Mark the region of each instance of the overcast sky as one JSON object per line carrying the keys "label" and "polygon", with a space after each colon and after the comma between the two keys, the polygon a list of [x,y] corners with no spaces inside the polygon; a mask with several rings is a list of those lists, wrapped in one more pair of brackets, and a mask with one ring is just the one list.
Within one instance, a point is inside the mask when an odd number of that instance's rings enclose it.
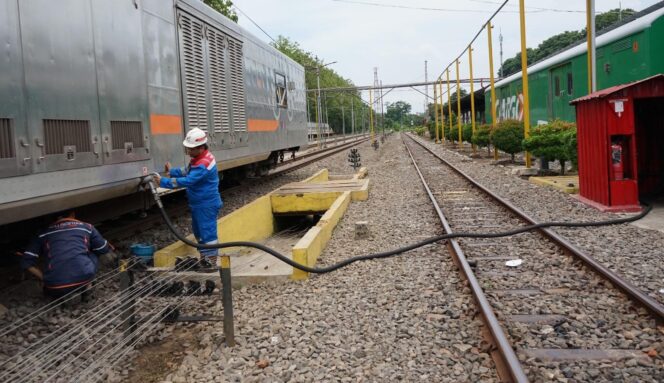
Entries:
{"label": "overcast sky", "polygon": [[[436,78],[463,50],[502,1],[493,0],[232,0],[238,7],[274,38],[283,35],[300,44],[302,48],[317,55],[326,62],[337,61],[331,68],[357,85],[373,85],[373,68],[378,66],[378,74],[384,85],[424,81],[424,61],[428,60],[429,80]],[[581,0],[526,0],[527,46],[535,47],[546,38],[566,30],[579,30],[585,27],[585,2]],[[520,50],[518,0],[511,0],[494,20],[494,66],[497,72],[500,60],[498,35],[503,33],[503,59],[511,58]],[[475,77],[488,77],[488,52],[486,31],[483,31],[474,44],[473,59]],[[596,0],[596,12],[603,12],[617,7],[632,8],[638,11],[659,2],[655,0]],[[414,90],[395,90],[385,97],[385,101],[405,100],[411,104],[416,113],[424,109],[424,96]],[[271,40],[239,11],[239,24],[266,42]],[[460,72],[462,78],[469,76],[467,53],[462,60]],[[369,3],[389,5],[398,7],[381,7],[357,3]],[[397,8],[401,6],[430,8],[426,10]],[[555,12],[541,8],[577,12]]]}

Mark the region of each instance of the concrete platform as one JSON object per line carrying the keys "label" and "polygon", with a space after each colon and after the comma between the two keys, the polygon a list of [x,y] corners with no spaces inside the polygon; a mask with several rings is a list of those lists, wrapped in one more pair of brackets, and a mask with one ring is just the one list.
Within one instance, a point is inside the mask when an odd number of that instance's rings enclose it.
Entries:
{"label": "concrete platform", "polygon": [[[368,174],[365,167],[354,175],[336,176],[331,181],[327,169],[323,169],[304,181],[288,184],[242,207],[218,220],[217,225],[221,242],[242,241],[257,242],[274,249],[298,263],[313,267],[331,237],[334,229],[343,216],[351,201],[366,200],[368,196],[369,180],[364,178]],[[231,257],[231,273],[234,285],[241,285],[269,280],[306,279],[309,275],[284,263],[271,255],[249,248],[228,248],[220,252]],[[171,272],[177,257],[188,256],[198,257],[196,250],[179,241],[155,252],[154,258],[155,272]],[[277,220],[285,215],[305,217],[313,214],[323,214],[314,226],[308,226],[314,222],[296,226],[305,226],[308,230],[284,232],[275,232],[279,226]],[[217,273],[178,273],[183,280],[190,279],[194,280],[219,279]]]}
{"label": "concrete platform", "polygon": [[653,210],[644,218],[638,221],[631,223],[631,225],[641,228],[656,230],[664,233],[664,197],[653,203]]}
{"label": "concrete platform", "polygon": [[572,194],[577,194],[579,191],[579,178],[577,174],[573,176],[565,176],[529,177],[529,181],[532,183],[557,189],[565,193]]}
{"label": "concrete platform", "polygon": [[[244,248],[229,254],[231,257],[231,269],[232,283],[234,287],[239,287],[250,284],[260,283],[268,281],[287,281],[291,276],[293,272],[293,268],[270,255],[254,249]],[[292,259],[291,249],[297,242],[303,233],[278,233],[264,241],[259,242],[276,250]],[[220,276],[218,272],[212,272],[210,273],[189,271],[177,273],[180,280],[186,281],[191,280],[203,282],[206,280],[213,280],[220,286]],[[149,271],[158,272],[172,272],[172,267],[153,267]],[[191,253],[186,256],[198,257],[197,253]]]}

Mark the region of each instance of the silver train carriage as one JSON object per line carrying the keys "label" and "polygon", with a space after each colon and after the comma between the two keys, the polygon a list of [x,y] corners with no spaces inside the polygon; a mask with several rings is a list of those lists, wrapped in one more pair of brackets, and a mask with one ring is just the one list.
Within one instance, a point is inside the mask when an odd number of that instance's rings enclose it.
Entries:
{"label": "silver train carriage", "polygon": [[303,67],[242,29],[236,24],[198,0],[0,0],[0,185],[0,224],[10,223],[68,208],[106,201],[122,196],[135,195],[142,175],[161,169],[167,160],[180,167],[189,161],[182,148],[183,136],[188,129],[197,127],[208,131],[211,149],[222,171],[247,165],[271,161],[276,153],[307,145],[305,85]]}

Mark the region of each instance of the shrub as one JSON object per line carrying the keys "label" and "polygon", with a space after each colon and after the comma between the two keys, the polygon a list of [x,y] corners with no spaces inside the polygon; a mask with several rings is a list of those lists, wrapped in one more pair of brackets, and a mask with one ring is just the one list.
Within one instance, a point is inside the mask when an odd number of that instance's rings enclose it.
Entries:
{"label": "shrub", "polygon": [[450,130],[449,124],[447,124],[444,129],[444,133],[446,140],[447,140],[451,142],[455,142],[457,139],[455,127],[454,125],[452,130],[451,128]]}
{"label": "shrub", "polygon": [[498,149],[510,154],[514,163],[514,155],[519,152],[523,151],[522,142],[524,138],[523,127],[523,122],[516,120],[502,120],[497,126],[492,133],[491,140]]}
{"label": "shrub", "polygon": [[486,124],[482,125],[476,126],[476,130],[472,137],[472,143],[480,147],[486,147],[490,155],[491,133],[491,125]]}
{"label": "shrub", "polygon": [[419,136],[423,136],[426,130],[427,129],[423,126],[419,127],[416,127],[414,130],[415,133]]}
{"label": "shrub", "polygon": [[466,142],[471,143],[472,139],[472,124],[466,124],[462,125],[462,138],[464,142]]}
{"label": "shrub", "polygon": [[[523,148],[534,155],[547,161],[553,161],[558,160],[561,166],[561,173],[564,174],[565,162],[577,156],[571,152],[576,152],[576,133],[575,124],[558,120],[554,120],[548,124],[542,125],[537,127],[532,130],[529,138],[523,140]],[[570,146],[575,146],[571,151]]]}

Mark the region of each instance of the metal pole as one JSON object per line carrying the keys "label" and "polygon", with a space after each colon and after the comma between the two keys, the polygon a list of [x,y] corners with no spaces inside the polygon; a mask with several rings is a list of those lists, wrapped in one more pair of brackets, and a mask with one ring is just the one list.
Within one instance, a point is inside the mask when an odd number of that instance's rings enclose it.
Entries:
{"label": "metal pole", "polygon": [[596,91],[596,58],[595,35],[595,0],[586,0],[587,16],[587,46],[588,84],[588,93],[592,93]]}
{"label": "metal pole", "polygon": [[317,139],[317,147],[320,148],[321,146],[322,135],[321,134],[321,114],[322,112],[321,107],[321,103],[320,80],[320,67],[317,67],[317,94],[316,117],[316,128],[318,136]]}
{"label": "metal pole", "polygon": [[229,347],[235,346],[234,331],[233,306],[232,299],[231,267],[230,256],[221,256],[221,266],[219,270],[222,284],[222,292],[223,318],[224,333],[226,345]]}
{"label": "metal pole", "polygon": [[462,146],[462,133],[461,114],[461,110],[460,99],[461,95],[460,92],[459,69],[459,61],[457,58],[456,63],[456,68],[457,90],[457,114],[458,136],[458,147],[461,148]]}
{"label": "metal pole", "polygon": [[327,126],[327,133],[323,132],[323,146],[325,149],[327,141],[327,136],[330,132],[329,117],[327,105],[326,94],[323,94],[323,104],[325,109],[324,110],[324,115],[325,123]]}
{"label": "metal pole", "polygon": [[428,98],[428,63],[426,59],[424,63],[425,75],[425,83],[427,83],[425,86],[425,96],[424,105],[425,111],[427,110]]}
{"label": "metal pole", "polygon": [[435,86],[433,87],[434,99],[433,107],[435,126],[435,143],[439,143],[439,132],[438,128],[439,124],[438,117],[438,113],[437,100],[438,96],[437,94],[438,92],[436,87]]}
{"label": "metal pole", "polygon": [[445,143],[444,128],[444,116],[443,99],[442,78],[438,83],[439,87],[440,107],[440,113],[441,129],[440,131],[441,143]]}
{"label": "metal pole", "polygon": [[[121,303],[121,317],[123,325],[124,333],[125,338],[129,338],[136,328],[135,313],[135,297]],[[120,276],[119,280],[120,284],[120,290],[124,292],[129,290],[134,283],[134,276],[132,271],[127,266],[127,260],[122,260],[120,264]]]}
{"label": "metal pole", "polygon": [[355,125],[354,106],[354,99],[355,95],[354,94],[352,98],[351,96],[351,128],[352,132],[351,135],[354,136],[355,134]]}
{"label": "metal pole", "polygon": [[372,109],[373,103],[373,99],[372,90],[369,90],[369,100],[370,98],[369,105],[369,113],[370,133],[372,144],[375,140],[374,136],[373,117],[373,107]]}
{"label": "metal pole", "polygon": [[[474,88],[473,79],[473,72],[472,53],[473,49],[472,46],[468,46],[469,66],[470,88],[471,112],[471,128],[472,134],[474,137],[476,128],[475,111]],[[472,135],[471,138],[471,145],[474,154],[476,151],[476,145],[472,141]]]}
{"label": "metal pole", "polygon": [[[529,101],[528,73],[527,70],[527,58],[526,35],[525,12],[524,0],[520,0],[519,3],[520,23],[521,43],[521,57],[522,73],[523,95],[523,110],[524,132],[524,137],[529,138],[530,124]],[[530,153],[526,151],[526,168],[531,168],[531,160]]]}
{"label": "metal pole", "polygon": [[383,96],[382,79],[380,82],[380,95],[381,115],[381,125],[382,131],[383,137],[385,133],[384,116],[384,109]]}
{"label": "metal pole", "polygon": [[344,107],[343,102],[341,106],[342,116],[342,129],[343,141],[345,144],[346,140],[345,125],[345,120]]}
{"label": "metal pole", "polygon": [[[490,70],[490,80],[491,106],[492,129],[495,129],[497,125],[496,104],[495,84],[494,79],[493,57],[492,44],[492,26],[490,21],[487,23],[488,39],[489,64]],[[498,160],[498,153],[497,149],[494,144],[494,160]]]}
{"label": "metal pole", "polygon": [[452,128],[453,130],[452,121],[452,117],[451,96],[450,85],[449,70],[449,66],[446,70],[447,91],[448,99],[448,112],[449,128],[451,136],[452,138]]}

